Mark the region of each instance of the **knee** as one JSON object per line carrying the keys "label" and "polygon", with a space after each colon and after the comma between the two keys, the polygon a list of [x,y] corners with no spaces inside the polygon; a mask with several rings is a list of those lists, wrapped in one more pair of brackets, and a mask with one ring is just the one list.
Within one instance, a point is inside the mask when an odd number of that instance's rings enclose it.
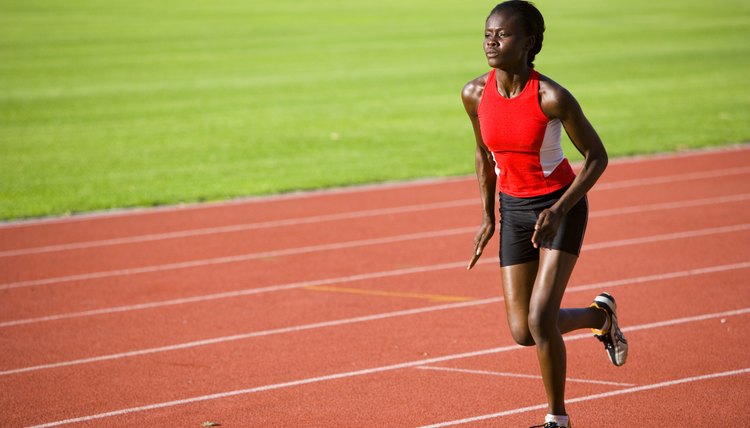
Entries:
{"label": "knee", "polygon": [[552,335],[559,334],[558,327],[558,322],[556,314],[551,314],[544,311],[539,311],[537,312],[530,312],[528,319],[528,330],[535,341],[546,339]]}
{"label": "knee", "polygon": [[533,346],[535,343],[534,339],[526,323],[511,323],[510,328],[512,337],[517,344],[523,346]]}

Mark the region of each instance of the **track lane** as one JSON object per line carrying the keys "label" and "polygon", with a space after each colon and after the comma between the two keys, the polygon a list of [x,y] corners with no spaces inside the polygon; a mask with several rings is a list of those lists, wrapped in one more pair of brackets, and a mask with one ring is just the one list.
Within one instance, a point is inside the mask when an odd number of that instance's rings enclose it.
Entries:
{"label": "track lane", "polygon": [[[735,357],[735,349],[727,351],[730,343],[750,339],[747,329],[750,320],[747,315],[702,321],[699,329],[694,325],[677,326],[667,333],[659,329],[628,333],[639,341],[638,358],[619,369],[607,370],[597,361],[591,359],[584,348],[590,344],[583,341],[576,345],[576,352],[569,352],[569,367],[576,367],[575,376],[589,376],[611,371],[619,373],[632,363],[629,372],[616,378],[638,378],[639,384],[631,388],[613,388],[610,393],[619,395],[587,397],[587,393],[570,394],[566,407],[576,426],[605,426],[626,427],[635,425],[675,427],[684,425],[685,417],[695,424],[709,426],[731,426],[746,420],[750,412],[745,405],[750,377],[749,372],[731,373],[748,368],[747,362]],[[513,414],[492,417],[469,424],[449,424],[445,426],[525,426],[544,413],[544,408],[530,410],[517,403],[499,411],[478,413],[472,417],[492,416],[496,413],[517,411]],[[662,385],[661,384],[715,374],[725,374],[713,379],[696,379],[692,382]],[[692,343],[705,345],[684,353],[684,347]],[[542,390],[536,399],[539,406],[545,402]],[[483,364],[493,364],[487,360]],[[494,364],[502,363],[498,359]]]}
{"label": "track lane", "polygon": [[[212,388],[239,389],[248,384],[270,384],[338,372],[343,368],[354,370],[406,360],[482,349],[487,344],[512,345],[503,317],[502,303],[497,304],[423,314],[404,318],[383,319],[375,322],[278,335],[112,361],[0,377],[0,386],[16,391],[29,384],[54,392],[59,384],[70,385],[70,391],[60,396],[38,396],[34,389],[24,401],[31,402],[41,399],[49,406],[58,399],[60,405],[77,407],[82,402],[97,401],[102,408],[113,401],[112,394],[124,385],[131,385],[131,390],[117,392],[125,408],[144,399],[159,402],[174,399],[174,394],[201,395]],[[649,312],[623,312],[622,317],[626,325],[647,324],[663,320],[743,308],[735,296],[744,290],[745,273],[727,272],[711,275],[711,279],[722,285],[722,292],[718,297],[716,290],[707,290],[694,278],[680,278],[658,283],[645,283],[619,288],[616,295],[622,308],[638,308],[629,304],[637,295],[653,305],[658,301],[656,296],[677,294],[668,310]],[[187,379],[193,382],[188,385],[170,386],[177,379]],[[580,296],[587,304],[594,292],[587,291]],[[439,337],[423,333],[434,329],[441,332]],[[221,358],[217,362],[216,355],[231,355],[232,359]],[[711,300],[705,299],[700,293],[715,296]],[[140,379],[136,384],[129,382],[131,378]],[[526,359],[526,363],[533,363],[535,359]],[[321,342],[329,345],[320,348]]]}
{"label": "track lane", "polygon": [[[373,240],[353,241],[349,243],[335,244],[331,247],[324,246],[320,247],[312,246],[283,249],[279,252],[251,253],[237,257],[217,258],[200,260],[196,263],[159,265],[155,265],[151,267],[138,267],[129,270],[115,271],[102,271],[69,276],[13,283],[6,283],[0,287],[22,288],[32,286],[43,287],[48,283],[52,286],[62,285],[66,287],[82,285],[86,287],[91,285],[86,283],[99,280],[117,284],[119,279],[127,274],[135,277],[135,274],[148,277],[152,275],[156,277],[162,276],[169,270],[177,269],[193,278],[200,270],[214,276],[214,266],[218,265],[229,270],[238,270],[238,266],[226,266],[240,262],[258,260],[258,265],[273,268],[274,255],[282,256],[287,255],[293,256],[297,259],[306,253],[312,253],[315,249],[355,247],[359,245],[371,245],[382,241],[378,238],[373,238]],[[649,222],[658,222],[666,227],[671,227],[674,222],[675,215],[679,214],[680,209],[670,208],[671,204],[665,201],[655,205],[639,205],[645,209],[652,210],[634,215],[617,215],[615,209],[592,211],[592,217],[598,221],[591,221],[586,242],[591,242],[593,236],[602,236],[598,230],[607,229],[603,235],[611,234],[615,237],[622,236],[634,226],[650,228]],[[711,205],[703,205],[694,209],[682,209],[689,212],[697,211],[706,212],[712,211],[712,215],[720,219],[730,215],[740,221],[744,217],[750,220],[750,215],[741,215],[737,218],[737,213],[747,212],[743,207],[749,203],[744,193],[739,195],[718,197],[724,202]],[[11,302],[10,306],[15,306],[13,293],[0,289],[0,293],[5,295],[4,301]],[[410,236],[419,237],[418,233],[394,236],[395,239],[402,239],[411,240]],[[464,226],[467,235],[473,232],[473,226]],[[105,258],[116,259],[120,258],[116,253],[111,255],[105,255]],[[439,237],[445,231],[436,231],[435,234]],[[144,257],[148,257],[151,252],[143,251]],[[632,206],[627,209],[638,209],[638,206]],[[663,206],[667,209],[653,209]],[[248,269],[253,270],[252,262]],[[708,201],[717,200],[709,197]],[[222,284],[231,281],[221,281]],[[450,225],[457,225],[461,223],[454,223]],[[719,224],[718,222],[708,224]],[[206,278],[207,282],[212,281]]]}
{"label": "track lane", "polygon": [[377,186],[366,186],[328,191],[303,193],[281,197],[260,198],[212,204],[202,204],[118,212],[95,215],[16,223],[0,225],[0,250],[5,251],[15,249],[143,235],[183,231],[202,228],[221,227],[257,222],[277,221],[305,217],[346,213],[356,210],[371,210],[417,204],[427,204],[465,198],[476,195],[476,185],[466,177],[458,179],[445,179]]}
{"label": "track lane", "polygon": [[[456,198],[462,199],[476,195],[476,184],[471,176],[452,179],[418,182],[304,193],[295,195],[211,204],[201,204],[146,210],[135,210],[86,216],[14,223],[0,224],[0,251],[38,246],[106,239],[113,239],[136,235],[181,231],[199,228],[216,227],[293,218],[290,213],[300,217],[350,212],[352,206],[362,209],[381,209],[385,207],[404,205],[404,200],[413,203],[432,203]],[[632,180],[634,176],[647,179],[677,174],[689,174],[712,170],[713,165],[721,164],[724,170],[747,167],[750,162],[750,146],[744,145],[733,148],[690,152],[677,156],[642,157],[635,160],[613,160],[599,183],[609,185],[611,181]],[[413,193],[413,187],[420,190]]]}
{"label": "track lane", "polygon": [[[227,415],[237,415],[244,424],[266,422],[273,426],[288,426],[304,420],[324,425],[338,425],[354,420],[368,420],[374,424],[408,426],[413,422],[421,424],[435,422],[423,419],[425,412],[414,412],[414,402],[409,397],[421,394],[428,408],[445,402],[444,394],[448,392],[455,405],[433,409],[440,412],[461,413],[476,416],[479,402],[491,405],[493,409],[518,409],[529,403],[533,406],[543,399],[543,391],[539,383],[535,381],[536,388],[530,388],[532,380],[517,381],[495,377],[479,380],[458,379],[452,374],[437,374],[413,369],[438,358],[414,360],[406,365],[385,366],[379,371],[350,372],[351,376],[340,378],[311,378],[307,381],[222,393],[217,395],[190,398],[186,401],[164,402],[156,407],[173,408],[168,417],[174,422],[196,405],[205,410],[201,402],[221,401],[214,409],[220,409],[222,423],[227,421]],[[654,353],[643,350],[644,361],[652,361],[659,358],[662,351],[678,352],[673,347],[689,336],[709,344],[716,336],[716,317],[700,321],[689,321],[682,325],[689,328],[676,333],[676,340],[662,346]],[[668,382],[685,377],[706,375],[706,371],[696,371],[690,360],[676,359],[674,365],[647,369],[658,382]],[[707,355],[692,357],[717,369],[726,367],[732,371],[746,363],[742,350],[736,348],[717,356]],[[620,387],[606,387],[602,385],[575,383],[568,386],[570,398],[597,393],[627,389]],[[92,413],[87,415],[96,415],[156,423],[151,417],[152,407],[122,409],[120,416]],[[294,402],[303,415],[288,408],[280,415],[276,409],[260,407],[256,400],[268,395],[277,400],[277,404]],[[585,352],[577,348],[595,341],[586,334],[568,337],[569,353],[579,354]],[[658,327],[630,332],[631,337],[643,337],[643,341],[655,342],[648,334],[664,335]],[[435,388],[434,380],[449,379],[453,388]],[[460,396],[452,393],[462,385],[471,385],[471,392]],[[747,314],[729,318],[731,323],[738,319],[745,327],[750,321]],[[534,351],[530,348],[514,349],[496,354],[501,357],[511,353]],[[533,355],[527,355],[530,370],[534,365]],[[237,406],[246,410],[244,414],[237,412]],[[502,394],[506,389],[511,389],[513,394]],[[452,361],[463,361],[460,355]]]}
{"label": "track lane", "polygon": [[[211,263],[211,259],[242,256],[331,244],[339,242],[373,239],[383,236],[381,230],[389,230],[394,235],[424,232],[431,230],[470,227],[476,220],[476,206],[457,206],[430,212],[421,211],[343,220],[314,227],[304,224],[257,230],[239,230],[229,234],[224,233],[182,237],[182,238],[117,245],[98,248],[84,248],[67,251],[0,257],[0,283],[43,282],[47,279],[73,277],[98,272],[139,270],[147,266],[154,267],[187,264]],[[618,209],[632,210],[647,209],[674,201],[689,205],[690,201],[701,200],[705,202],[694,209],[705,209],[710,204],[724,205],[747,200],[750,189],[739,176],[736,180],[725,182],[708,180],[698,186],[687,183],[671,183],[665,186],[661,185],[649,192],[650,197],[628,198],[633,192],[620,190],[605,197],[598,197],[594,191],[591,197],[592,216],[615,216]],[[372,227],[375,220],[378,228]],[[428,222],[424,219],[435,217]]]}
{"label": "track lane", "polygon": [[[9,342],[8,353],[0,359],[0,371],[28,365],[38,365],[102,355],[102,351],[92,355],[94,350],[110,350],[111,354],[232,335],[241,332],[268,330],[380,312],[387,312],[424,307],[430,304],[430,299],[403,298],[384,296],[362,296],[344,292],[316,291],[298,287],[284,292],[239,297],[218,303],[211,301],[129,313],[120,313],[56,322],[54,330],[44,323],[11,327],[1,332]],[[747,258],[744,254],[750,253],[750,229],[744,233],[746,245],[731,256],[712,259],[703,258],[704,249],[721,246],[724,236],[706,236],[693,239],[687,247],[683,242],[665,242],[589,253],[586,265],[607,267],[613,250],[623,253],[623,260],[637,248],[656,255],[632,264],[605,268],[607,276],[597,283],[581,283],[585,278],[596,277],[586,268],[576,271],[569,287],[569,295],[581,289],[598,289],[612,283],[613,278],[622,280],[641,277],[649,281],[648,275],[670,273],[669,267],[686,258],[681,264],[687,269],[728,265],[729,271],[747,274]],[[352,284],[356,289],[426,295],[455,296],[458,292],[473,299],[484,299],[502,296],[496,266],[486,265],[469,275],[463,267],[367,280]],[[587,301],[579,302],[579,306],[588,305],[592,291],[585,293]],[[711,277],[711,272],[694,275]],[[731,265],[744,262],[746,267]],[[148,328],[158,324],[158,329]]]}
{"label": "track lane", "polygon": [[[454,272],[450,272],[452,279],[449,281],[440,281],[433,277],[432,279],[427,281],[428,284],[442,284],[446,286],[439,290],[428,288],[419,287],[415,288],[409,287],[404,288],[398,278],[391,278],[385,281],[378,281],[378,283],[385,284],[394,284],[391,288],[385,287],[379,287],[384,290],[391,290],[395,292],[407,292],[440,294],[449,295],[458,294],[451,288],[454,284],[459,285],[462,281],[466,281],[468,277],[464,275],[462,270],[458,269]],[[39,352],[32,350],[26,350],[18,353],[22,355],[49,355],[54,354],[53,350],[65,348],[62,346],[58,346],[58,342],[70,339],[70,335],[66,335],[65,331],[55,330],[55,338],[49,341],[34,341],[16,337],[18,336],[11,336],[20,343],[27,343],[35,345],[38,343],[44,343],[49,347],[48,352]],[[157,313],[156,317],[153,321],[158,323],[163,326],[170,324],[174,326],[175,330],[165,330],[161,338],[178,337],[182,336],[179,330],[184,330],[185,325],[175,325],[175,322],[165,322],[165,319],[179,319],[183,324],[187,322],[186,316],[180,316],[181,308],[174,308],[175,312],[167,312],[175,315],[166,317]],[[498,292],[496,285],[498,280],[493,273],[484,278],[479,282],[490,284],[488,288],[486,288],[479,294],[463,293],[464,294],[469,294],[474,298],[490,297]],[[239,306],[229,306],[229,312],[234,314],[238,320],[242,320],[248,318],[248,314],[263,314],[264,312],[258,309],[245,312],[247,307],[247,300],[243,300]],[[686,245],[681,240],[677,240],[673,243],[665,242],[663,248],[669,248],[677,246],[680,250],[675,250],[675,254],[681,255],[677,258],[677,262],[686,256],[685,251],[690,250],[690,244]],[[701,257],[700,252],[711,245],[711,239],[707,240],[698,240],[696,245],[692,247],[695,251],[695,257],[688,257],[687,260],[700,260]],[[202,310],[196,310],[197,316],[207,320],[212,320],[212,313],[215,309],[214,305],[210,303],[206,305],[202,305]],[[652,223],[653,219],[643,215],[638,221],[642,222],[645,227]],[[100,335],[105,342],[108,340],[120,340],[105,333]],[[709,216],[706,218],[721,218],[731,213],[724,213],[720,212],[718,214]],[[34,332],[30,334],[35,337],[42,337],[40,332],[35,332],[37,329],[30,328],[26,331]],[[700,225],[700,219],[693,220],[688,218],[688,221],[695,225]],[[148,320],[145,319],[139,323],[134,324],[134,329],[141,328],[137,326],[144,324]],[[621,273],[638,272],[629,267]],[[720,238],[721,242],[715,243],[720,249],[724,244],[724,240]],[[97,330],[96,324],[98,324],[98,320],[92,320],[91,323],[94,324],[93,331]],[[111,322],[117,323],[118,317],[110,317]],[[72,323],[76,326],[85,328],[85,324]],[[729,253],[732,254],[744,254],[743,250],[739,248],[740,252]],[[607,264],[596,262],[595,265],[600,266],[607,266]],[[27,307],[22,309],[23,314],[28,313]],[[733,261],[740,262],[744,259],[740,258]],[[724,261],[733,262],[730,257]],[[66,299],[69,295],[65,294],[61,297]],[[79,340],[74,340],[70,343],[73,345]],[[227,325],[224,330],[233,328]],[[629,256],[624,253],[623,260]],[[278,301],[278,299],[271,299],[270,302]],[[574,276],[573,281],[578,281],[577,277]],[[749,240],[740,240],[740,242],[748,242]],[[71,331],[75,332],[78,328],[73,328]],[[645,261],[640,261],[639,264],[643,265]],[[258,303],[262,306],[264,304],[262,301]],[[268,319],[264,315],[261,319]],[[401,309],[399,306],[393,310]],[[720,254],[723,251],[715,251]],[[363,285],[367,288],[367,282]],[[625,252],[632,252],[632,249]],[[666,228],[666,223],[662,228]],[[584,252],[584,257],[588,254]],[[44,327],[41,328],[43,333]],[[134,332],[133,336],[137,337]],[[700,238],[692,238],[695,240]],[[306,309],[305,313],[309,313]],[[206,323],[210,326],[210,322]],[[580,269],[576,272],[581,272]],[[236,308],[233,311],[232,307]],[[737,246],[733,244],[731,246]],[[622,249],[616,251],[622,251]],[[243,311],[245,314],[243,317]],[[427,278],[430,279],[429,275]],[[443,273],[438,274],[443,275]]]}
{"label": "track lane", "polygon": [[[115,394],[121,393],[115,387],[115,385],[127,385],[131,389],[125,392],[125,394],[138,400],[148,400],[153,398],[149,393],[163,394],[164,386],[161,390],[149,388],[149,385],[136,385],[132,383],[132,379],[141,379],[138,375],[142,367],[132,364],[132,362],[125,362],[121,361],[108,367],[109,371],[100,369],[103,367],[97,367],[94,371],[85,370],[82,374],[75,371],[68,371],[68,369],[60,370],[55,370],[57,378],[57,383],[50,384],[49,391],[57,391],[56,385],[74,386],[80,384],[82,387],[87,379],[89,387],[101,388],[105,395],[108,390],[117,391],[112,393]],[[632,266],[637,266],[645,272],[659,272],[659,268],[664,268],[664,261],[662,260],[660,265],[659,255],[666,253],[681,254],[689,257],[690,253],[685,253],[679,244],[672,242],[665,246],[648,244],[642,250],[641,259],[632,256],[629,258],[625,254],[625,267]],[[166,371],[165,376],[168,376],[170,372],[173,376],[172,381],[174,385],[175,379],[183,380],[187,377],[179,377],[180,373],[189,376],[197,371],[199,376],[206,376],[209,374],[200,372],[206,371],[212,374],[217,374],[211,371],[218,366],[215,360],[211,363],[207,363],[201,364],[201,359],[190,358],[191,353],[184,355],[180,352],[180,357],[176,359],[169,359],[161,360],[157,358],[156,361],[161,361],[161,365],[157,365],[157,367],[170,367]],[[452,338],[456,333],[456,324],[464,328],[464,334],[466,330],[465,316],[458,321],[449,319],[448,317],[443,317],[444,314],[439,314],[436,319],[445,321],[438,321],[438,327],[433,324],[420,324],[414,327],[423,326],[420,332],[418,328],[416,334],[407,331],[406,339],[411,339],[409,346],[422,344],[426,334],[431,335],[423,332],[427,331],[440,331],[442,334],[444,330],[448,330],[448,336]],[[361,351],[356,344],[361,343],[363,348],[367,349],[367,343],[359,339],[353,342],[347,342],[348,334],[360,332],[361,335],[366,335],[368,330],[363,323],[352,329],[347,328],[346,334],[342,335],[335,335],[331,338],[330,336],[323,340],[319,343],[328,343],[332,341],[335,349],[348,350],[354,348],[356,353]],[[363,353],[360,359],[355,361],[349,360],[346,363],[340,360],[336,361],[325,361],[323,370],[330,364],[332,369],[334,365],[337,368],[347,367],[347,363],[357,365],[371,362],[382,358],[389,359],[389,355],[370,355]],[[373,390],[372,385],[381,385],[388,388],[388,398],[393,402],[398,404],[411,396],[409,395],[401,395],[395,394],[395,399],[390,393],[394,388],[394,384],[391,383],[401,378],[395,376],[393,381],[389,380],[384,380],[383,377],[377,376],[374,383],[370,383],[370,387],[364,386],[369,390]],[[234,375],[227,374],[228,380],[227,385],[239,374],[244,374],[248,370],[247,366],[233,362],[229,362],[230,367],[228,369]],[[103,385],[101,379],[106,377],[106,375],[114,373],[113,370],[117,370],[122,367],[126,368],[131,376],[127,376],[123,374],[116,374],[112,376],[115,383],[111,385]],[[723,255],[731,254],[738,249],[736,242],[727,241],[721,243],[718,247],[723,253]],[[303,394],[318,397],[325,396],[317,388],[306,393],[301,391],[307,389],[307,386],[303,387],[289,388],[289,391],[294,390],[296,394]],[[101,397],[82,396],[77,403],[79,407],[91,405],[96,402],[101,402]],[[606,276],[606,267],[607,263],[601,263],[606,266],[592,266],[586,275],[590,275],[593,277],[597,275]],[[618,256],[623,255],[622,248],[611,248],[606,250],[609,260],[618,260]],[[277,404],[276,410],[280,406],[289,405],[283,399],[282,394],[275,393],[266,395],[272,397],[271,401]],[[698,297],[702,298],[694,306],[699,309],[703,305],[708,305],[715,304],[718,302],[705,295]],[[226,386],[220,383],[220,379],[209,379],[200,385],[207,388]],[[183,414],[180,410],[171,410],[164,409],[164,415],[171,415],[173,421],[178,418]],[[401,322],[391,323],[390,321],[383,324],[392,331],[398,331],[399,326],[403,326]],[[234,357],[238,355],[246,355],[252,362],[251,355],[243,354],[249,350],[242,348],[238,354],[230,352],[227,354],[219,351],[219,355],[232,355]],[[494,330],[488,335],[481,340],[486,340],[500,334],[500,336],[507,338],[507,332],[499,332]],[[632,299],[637,298],[628,293],[622,296],[618,295],[618,301],[627,303]],[[249,408],[255,410],[253,406],[254,401],[246,401],[242,400],[242,405],[241,409],[247,410]],[[457,344],[445,342],[445,347],[437,347],[438,351],[434,352],[443,352],[444,349],[449,349]],[[12,390],[17,391],[24,391],[29,389],[29,385],[22,384]],[[138,415],[131,415],[137,422],[143,422],[145,413]],[[650,300],[644,300],[641,307],[650,307],[647,305],[653,305],[655,300],[653,298]],[[283,353],[287,351],[284,345],[280,345],[271,347],[278,350],[277,352]],[[74,414],[73,409],[69,408],[65,411],[61,406],[56,409],[66,414]],[[495,312],[491,315],[495,317],[490,320],[489,326],[494,326],[497,321],[496,316],[499,314]],[[393,411],[391,422],[398,420],[402,416]],[[348,381],[345,387],[350,391],[355,390],[357,386],[353,387]],[[674,293],[681,293],[690,294],[691,292],[685,290],[685,287],[681,287],[680,290]],[[473,315],[480,316],[483,311],[476,310],[469,312]],[[423,349],[433,349],[432,346],[437,346],[434,344],[424,344]],[[435,397],[426,397],[425,401],[429,402],[438,401]],[[295,370],[304,368],[292,364],[287,366]],[[646,250],[646,248],[658,248],[662,253],[654,253],[653,250]],[[720,282],[713,284],[719,288],[725,286]],[[712,254],[707,257],[721,257],[722,254]],[[306,363],[308,361],[296,360],[289,361],[297,361],[298,364]],[[371,401],[366,408],[375,408]],[[70,389],[74,393],[69,397],[65,397],[70,400],[75,394],[74,389]],[[17,403],[22,407],[29,405],[29,403]],[[487,326],[483,323],[477,331],[482,332],[481,328]],[[240,412],[237,417],[244,416],[247,421],[247,416]],[[680,220],[679,216],[674,216],[675,223]],[[393,345],[397,342],[390,341],[385,343]],[[742,293],[745,289],[741,289],[734,294]],[[662,195],[657,195],[656,199],[663,199]],[[226,403],[228,399],[222,399],[220,403]],[[313,358],[315,357],[308,354],[304,357]],[[180,372],[177,367],[182,367],[184,370]],[[412,326],[410,322],[407,326],[410,330]],[[438,340],[444,340],[448,338],[439,337]],[[705,288],[706,281],[700,284]],[[322,335],[312,334],[316,337],[322,337]],[[283,358],[291,358],[291,356],[284,355]],[[699,260],[705,260],[706,254]],[[590,262],[581,264],[581,266],[590,264]],[[144,371],[142,376],[147,377],[146,372]],[[61,376],[61,373],[67,373],[67,376]],[[336,408],[341,408],[337,401]],[[310,339],[306,337],[302,341],[307,341]],[[320,370],[322,367],[316,367],[315,370]],[[740,280],[746,278],[746,276],[741,276]],[[721,345],[715,347],[722,350]],[[338,391],[341,391],[341,385],[339,385]],[[260,364],[261,370],[265,365]],[[637,293],[638,297],[644,293]],[[223,349],[237,349],[229,347]],[[106,404],[113,404],[110,400]],[[656,290],[659,287],[651,287]],[[498,325],[504,325],[501,321]],[[375,388],[375,393],[377,394],[377,388]],[[601,221],[597,219],[595,223]],[[745,327],[743,331],[748,331]],[[735,217],[731,217],[732,219],[736,218],[736,212]],[[689,241],[695,239],[701,239],[699,238],[694,238]],[[39,384],[43,385],[46,381]],[[15,396],[11,399],[16,400]],[[581,270],[580,266],[577,272]],[[472,341],[477,338],[471,338]],[[385,354],[389,351],[387,348]],[[421,351],[425,353],[430,351]],[[316,419],[310,419],[312,422]],[[710,291],[716,292],[715,289]],[[251,370],[255,369],[254,365]],[[278,372],[276,375],[281,376]],[[43,375],[38,378],[42,379]],[[632,260],[633,264],[629,264]],[[392,374],[396,374],[395,370]],[[254,394],[257,396],[262,394]],[[36,408],[44,408],[38,406]],[[612,190],[613,194],[616,191]],[[627,291],[627,288],[622,289]],[[440,327],[445,325],[445,328]],[[115,396],[114,400],[118,399]],[[336,399],[341,401],[341,398]],[[402,354],[396,353],[400,356]],[[196,391],[200,390],[199,387]],[[382,393],[377,395],[383,395]],[[405,386],[410,387],[410,385]]]}

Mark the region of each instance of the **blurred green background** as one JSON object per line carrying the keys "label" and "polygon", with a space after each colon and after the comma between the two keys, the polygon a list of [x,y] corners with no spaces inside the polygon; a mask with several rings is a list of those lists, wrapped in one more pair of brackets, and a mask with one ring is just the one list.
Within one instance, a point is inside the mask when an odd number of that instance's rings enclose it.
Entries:
{"label": "blurred green background", "polygon": [[[0,0],[0,219],[55,215],[117,207],[147,206],[422,177],[464,175],[473,172],[473,137],[458,95],[464,83],[488,70],[481,48],[484,19],[495,3],[474,1],[340,1],[240,0],[92,1]],[[750,141],[750,2],[739,0],[713,2],[675,0],[618,2],[537,0],[547,22],[544,47],[536,62],[537,69],[567,87],[579,100],[613,157]],[[581,158],[568,141],[565,150],[571,159]]]}

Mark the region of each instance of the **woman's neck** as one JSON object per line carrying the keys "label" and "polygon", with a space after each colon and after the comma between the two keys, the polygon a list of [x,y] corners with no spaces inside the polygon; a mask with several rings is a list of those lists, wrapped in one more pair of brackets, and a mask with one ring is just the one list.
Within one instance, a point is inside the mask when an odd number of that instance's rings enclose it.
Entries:
{"label": "woman's neck", "polygon": [[523,89],[530,76],[531,68],[526,66],[513,70],[509,70],[495,69],[495,77],[497,89],[501,96],[508,98],[512,98],[518,95]]}

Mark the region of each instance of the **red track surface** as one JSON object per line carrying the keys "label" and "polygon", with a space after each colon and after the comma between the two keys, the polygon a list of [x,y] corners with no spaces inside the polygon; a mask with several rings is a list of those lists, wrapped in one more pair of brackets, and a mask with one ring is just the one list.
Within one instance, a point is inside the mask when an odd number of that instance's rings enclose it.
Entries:
{"label": "red track surface", "polygon": [[[0,225],[0,426],[58,425],[199,427],[204,420],[237,427],[409,427],[436,424],[488,427],[524,427],[541,422],[545,411],[544,396],[533,349],[514,346],[506,324],[496,257],[496,239],[474,271],[465,271],[480,210],[475,181],[470,178],[374,187],[218,204],[127,212]],[[734,426],[750,420],[750,288],[750,147],[614,162],[590,196],[591,218],[583,252],[563,304],[583,307],[602,289],[615,294],[631,349],[627,365],[615,369],[589,332],[568,335],[568,410],[576,427],[623,427]]]}

